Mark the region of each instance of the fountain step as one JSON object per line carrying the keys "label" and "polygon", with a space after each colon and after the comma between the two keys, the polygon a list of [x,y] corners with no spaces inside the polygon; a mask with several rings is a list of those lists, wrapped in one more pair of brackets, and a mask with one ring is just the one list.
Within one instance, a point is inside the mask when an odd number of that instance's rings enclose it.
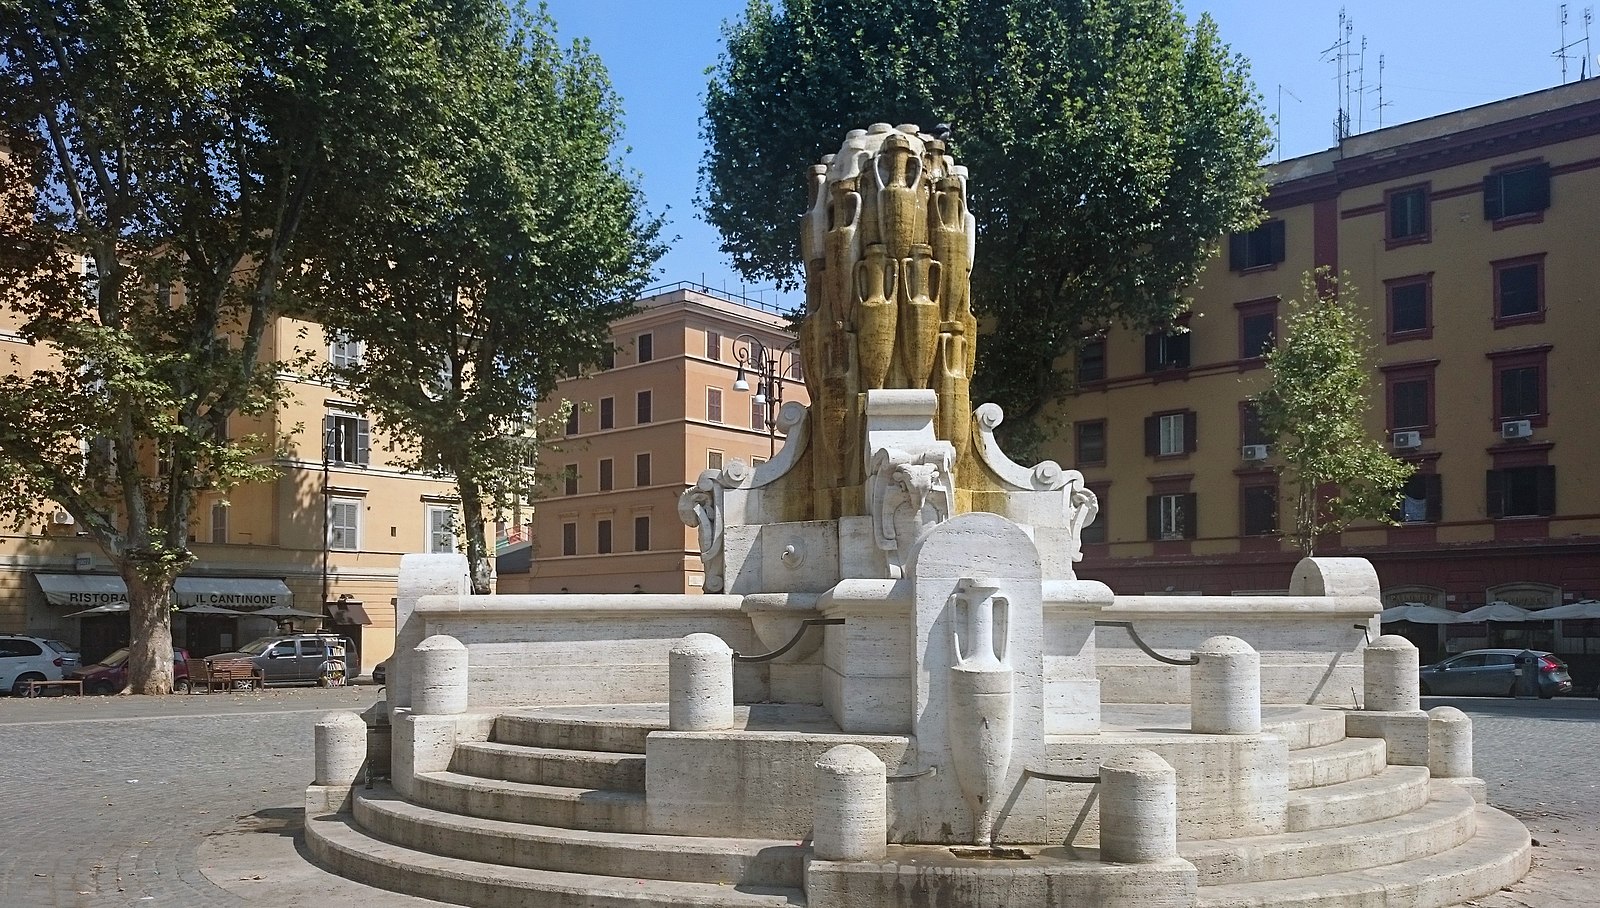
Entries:
{"label": "fountain step", "polygon": [[1429,801],[1418,809],[1402,815],[1339,827],[1219,840],[1181,843],[1180,855],[1195,864],[1202,886],[1299,878],[1362,870],[1396,862],[1420,859],[1458,847],[1473,837],[1475,803],[1469,794],[1447,783],[1431,785]]}
{"label": "fountain step", "polygon": [[1291,716],[1281,720],[1276,720],[1271,707],[1263,709],[1263,730],[1283,738],[1291,752],[1333,744],[1345,738],[1345,711],[1310,707],[1301,708]]}
{"label": "fountain step", "polygon": [[746,886],[608,876],[509,866],[432,854],[388,842],[359,828],[348,814],[325,814],[307,818],[305,840],[313,856],[333,872],[369,885],[444,902],[493,908],[533,905],[550,908],[770,908],[805,906],[805,896],[799,888]]}
{"label": "fountain step", "polygon": [[1464,844],[1439,853],[1374,868],[1326,874],[1306,879],[1294,879],[1201,886],[1196,908],[1269,908],[1444,908],[1495,892],[1523,877],[1531,862],[1531,842],[1528,831],[1515,819],[1493,808],[1478,806],[1474,808],[1476,833]]}
{"label": "fountain step", "polygon": [[464,742],[456,746],[449,769],[459,773],[487,778],[553,786],[643,792],[645,787],[645,758],[642,754],[563,749],[493,742]]}
{"label": "fountain step", "polygon": [[593,832],[463,816],[408,802],[385,785],[369,791],[356,790],[354,816],[362,829],[391,843],[437,855],[521,867],[609,876],[643,877],[649,879],[787,887],[801,887],[804,858],[811,850],[792,841],[780,841]]}
{"label": "fountain step", "polygon": [[666,730],[666,722],[639,716],[609,718],[605,716],[566,715],[529,711],[500,714],[496,719],[490,740],[501,743],[526,746],[634,754],[644,754],[646,738],[651,731]]}
{"label": "fountain step", "polygon": [[646,827],[646,804],[644,794],[637,792],[552,786],[483,778],[449,771],[418,774],[415,780],[415,802],[452,813],[488,819],[603,832],[643,832]]}
{"label": "fountain step", "polygon": [[1290,832],[1343,826],[1396,816],[1421,808],[1429,798],[1429,773],[1425,767],[1389,766],[1377,775],[1324,786],[1299,790],[1289,798],[1287,820]]}
{"label": "fountain step", "polygon": [[1333,743],[1291,751],[1289,755],[1289,789],[1296,790],[1342,783],[1379,774],[1386,766],[1387,749],[1382,738],[1343,738]]}

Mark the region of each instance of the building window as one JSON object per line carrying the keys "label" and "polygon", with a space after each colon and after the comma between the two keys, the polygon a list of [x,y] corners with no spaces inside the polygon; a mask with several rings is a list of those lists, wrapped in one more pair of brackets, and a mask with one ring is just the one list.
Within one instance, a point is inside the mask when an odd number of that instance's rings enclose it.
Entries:
{"label": "building window", "polygon": [[1076,459],[1079,466],[1106,463],[1106,421],[1096,420],[1076,423]]}
{"label": "building window", "polygon": [[1393,342],[1431,337],[1431,274],[1386,281],[1387,340]]}
{"label": "building window", "polygon": [[1530,516],[1548,516],[1555,514],[1555,468],[1552,464],[1487,470],[1486,479],[1486,503],[1488,516],[1492,518]]}
{"label": "building window", "polygon": [[1527,420],[1534,426],[1548,425],[1547,375],[1546,361],[1551,345],[1540,345],[1535,347],[1489,353],[1493,374],[1494,420],[1497,426],[1501,420]]}
{"label": "building window", "polygon": [[705,356],[709,359],[715,361],[721,361],[722,357],[722,337],[719,331],[709,330],[705,330]]}
{"label": "building window", "polygon": [[574,403],[566,417],[564,431],[565,436],[574,436],[579,434],[579,409]]}
{"label": "building window", "polygon": [[357,367],[361,364],[363,345],[361,341],[352,338],[341,332],[334,332],[329,345],[329,363],[335,369],[351,369]]}
{"label": "building window", "polygon": [[708,450],[707,455],[707,469],[722,469],[724,462],[724,452],[716,450]]}
{"label": "building window", "polygon": [[324,425],[325,447],[325,460],[330,463],[364,465],[369,464],[370,452],[370,432],[368,420],[357,416],[340,414],[331,414],[325,417]]}
{"label": "building window", "polygon": [[1278,530],[1278,487],[1274,484],[1251,484],[1243,486],[1241,494],[1242,536],[1262,536],[1275,534]]}
{"label": "building window", "polygon": [[614,490],[614,461],[610,458],[601,458],[598,465],[599,491],[604,492]]}
{"label": "building window", "polygon": [[1543,254],[1536,256],[1494,262],[1494,291],[1496,324],[1534,322],[1542,321],[1544,307]]}
{"label": "building window", "polygon": [[615,428],[615,414],[614,397],[602,397],[599,402],[599,422],[601,431]]}
{"label": "building window", "polygon": [[1486,220],[1499,222],[1515,218],[1520,222],[1524,220],[1537,220],[1539,215],[1550,206],[1550,167],[1545,161],[1531,164],[1521,164],[1495,170],[1485,177],[1483,184],[1484,216]]}
{"label": "building window", "polygon": [[1389,248],[1405,244],[1427,242],[1430,238],[1429,207],[1429,187],[1425,184],[1386,191],[1386,238]]}
{"label": "building window", "polygon": [[1229,242],[1230,270],[1243,271],[1272,266],[1286,259],[1285,222],[1281,220],[1270,220],[1248,232],[1231,234]]}
{"label": "building window", "polygon": [[563,474],[564,494],[569,496],[578,494],[579,490],[579,484],[578,469],[576,464],[566,464],[563,469]]}
{"label": "building window", "polygon": [[228,502],[223,500],[213,502],[210,512],[210,542],[214,544],[226,544],[228,540],[228,519],[230,507]]}
{"label": "building window", "polygon": [[756,468],[768,462],[768,458],[757,455],[751,457],[751,464],[752,468]]}
{"label": "building window", "polygon": [[1106,378],[1106,342],[1104,337],[1096,337],[1082,341],[1078,350],[1076,379],[1079,385],[1101,381]]}
{"label": "building window", "polygon": [[636,423],[641,424],[649,424],[652,420],[652,393],[648,390],[636,392]]}
{"label": "building window", "polygon": [[1436,523],[1441,520],[1442,506],[1442,477],[1438,474],[1417,472],[1407,479],[1402,488],[1400,499],[1392,518],[1400,523]]}
{"label": "building window", "polygon": [[723,422],[722,399],[723,395],[720,388],[708,387],[706,391],[706,417],[708,421],[719,423]]}
{"label": "building window", "polygon": [[598,554],[612,554],[612,521],[608,519],[599,519],[596,526],[596,537],[597,545],[596,550]]}
{"label": "building window", "polygon": [[1239,409],[1240,421],[1240,441],[1241,447],[1258,445],[1262,446],[1271,445],[1277,439],[1269,438],[1263,427],[1259,409],[1254,401],[1247,400],[1240,403]]}
{"label": "building window", "polygon": [[1153,495],[1147,498],[1147,536],[1152,540],[1193,539],[1196,535],[1196,493],[1184,492]]}
{"label": "building window", "polygon": [[643,487],[651,485],[651,453],[641,453],[636,455],[636,486]]}
{"label": "building window", "polygon": [[362,502],[358,499],[347,499],[333,498],[329,504],[328,533],[328,547],[333,550],[344,551],[360,551],[360,521]]}
{"label": "building window", "polygon": [[1145,421],[1145,452],[1147,456],[1160,457],[1177,456],[1193,452],[1196,448],[1196,414],[1192,411],[1180,411],[1149,416]]}
{"label": "building window", "polygon": [[803,364],[799,357],[797,356],[791,358],[787,372],[787,377],[794,380],[803,382],[805,378]]}
{"label": "building window", "polygon": [[1386,365],[1379,368],[1384,376],[1386,400],[1386,424],[1389,430],[1419,430],[1423,436],[1431,436],[1435,430],[1434,372],[1439,360],[1426,360]]}
{"label": "building window", "polygon": [[428,553],[454,553],[457,549],[457,537],[455,527],[455,513],[453,508],[429,505],[426,509],[426,520],[428,536],[426,541]]}
{"label": "building window", "polygon": [[1236,304],[1239,321],[1238,331],[1240,343],[1239,358],[1244,360],[1259,359],[1265,356],[1274,345],[1277,328],[1277,302],[1276,298]]}
{"label": "building window", "polygon": [[577,532],[578,528],[576,523],[569,522],[562,525],[562,555],[567,556],[573,556],[577,554]]}
{"label": "building window", "polygon": [[755,397],[751,397],[751,403],[750,422],[751,428],[759,430],[766,428],[766,417],[768,404],[764,401],[758,401]]}
{"label": "building window", "polygon": [[649,551],[651,547],[650,530],[650,516],[635,516],[634,521],[634,551],[639,552]]}
{"label": "building window", "polygon": [[1177,333],[1159,332],[1148,333],[1145,338],[1145,372],[1158,372],[1173,369],[1187,368],[1190,364],[1190,334],[1186,330]]}
{"label": "building window", "polygon": [[653,352],[653,333],[645,333],[638,336],[637,341],[637,346],[638,362],[643,363],[652,361],[654,357]]}
{"label": "building window", "polygon": [[616,348],[612,345],[609,342],[602,354],[601,367],[604,370],[609,370],[615,368],[616,362]]}

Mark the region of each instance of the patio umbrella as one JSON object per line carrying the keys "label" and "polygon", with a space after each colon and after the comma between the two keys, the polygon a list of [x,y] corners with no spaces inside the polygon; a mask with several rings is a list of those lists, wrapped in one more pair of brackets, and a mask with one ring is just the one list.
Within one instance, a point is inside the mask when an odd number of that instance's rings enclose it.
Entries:
{"label": "patio umbrella", "polygon": [[280,606],[272,606],[251,612],[240,612],[236,614],[258,617],[279,618],[324,618],[324,615],[295,609],[290,606],[278,605]]}
{"label": "patio umbrella", "polygon": [[1503,622],[1519,622],[1533,619],[1535,614],[1506,602],[1498,600],[1462,614],[1459,619],[1464,623]]}
{"label": "patio umbrella", "polygon": [[238,617],[241,613],[236,610],[224,608],[208,604],[197,604],[177,610],[183,614],[220,615]]}
{"label": "patio umbrella", "polygon": [[126,613],[130,610],[128,601],[124,601],[105,604],[65,615],[65,618],[85,617],[119,613]]}
{"label": "patio umbrella", "polygon": [[1380,623],[1390,623],[1404,621],[1420,624],[1434,624],[1438,625],[1458,623],[1461,619],[1461,614],[1446,609],[1422,604],[1407,603],[1383,610],[1380,614]]}
{"label": "patio umbrella", "polygon": [[1600,600],[1584,600],[1556,607],[1535,611],[1530,616],[1531,620],[1583,620],[1600,619]]}

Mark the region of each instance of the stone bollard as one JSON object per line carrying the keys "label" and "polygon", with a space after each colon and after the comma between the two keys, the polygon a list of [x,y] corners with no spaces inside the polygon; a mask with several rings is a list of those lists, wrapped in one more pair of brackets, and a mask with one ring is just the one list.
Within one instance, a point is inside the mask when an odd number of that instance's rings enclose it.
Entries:
{"label": "stone bollard", "polygon": [[411,702],[414,715],[453,715],[465,713],[468,703],[468,652],[461,642],[449,635],[433,635],[424,640],[414,648],[412,661]]}
{"label": "stone bollard", "polygon": [[1102,860],[1123,863],[1148,863],[1177,858],[1177,812],[1176,773],[1168,763],[1155,753],[1143,749],[1109,759],[1100,768],[1100,847]]}
{"label": "stone bollard", "polygon": [[734,711],[732,665],[733,652],[721,638],[708,633],[697,633],[686,636],[672,647],[669,653],[669,728],[674,731],[705,731],[727,729],[734,726]]}
{"label": "stone bollard", "polygon": [[1203,641],[1193,653],[1198,662],[1191,667],[1191,728],[1195,733],[1214,734],[1255,734],[1261,731],[1261,687],[1259,654],[1243,640],[1230,636],[1216,636]]}
{"label": "stone bollard", "polygon": [[347,711],[328,713],[314,725],[314,784],[329,786],[353,786],[361,776],[366,762],[368,727],[359,714]]}
{"label": "stone bollard", "polygon": [[1416,647],[1406,638],[1396,635],[1386,635],[1376,638],[1364,651],[1364,709],[1376,711],[1416,711],[1420,709],[1419,653]]}
{"label": "stone bollard", "polygon": [[817,761],[816,792],[813,833],[813,849],[815,857],[822,860],[845,861],[881,860],[885,856],[887,836],[886,771],[884,763],[871,751],[859,745],[843,744],[830,749]]}
{"label": "stone bollard", "polygon": [[1431,777],[1445,779],[1465,779],[1473,777],[1473,741],[1471,720],[1465,713],[1455,707],[1440,706],[1428,711],[1428,766]]}

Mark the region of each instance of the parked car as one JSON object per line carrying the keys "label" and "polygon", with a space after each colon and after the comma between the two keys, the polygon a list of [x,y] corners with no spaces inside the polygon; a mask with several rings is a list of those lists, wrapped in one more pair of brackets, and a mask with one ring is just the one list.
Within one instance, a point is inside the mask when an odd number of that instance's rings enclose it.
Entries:
{"label": "parked car", "polygon": [[204,659],[208,666],[220,662],[239,661],[250,662],[260,670],[265,684],[317,683],[329,674],[333,660],[329,654],[330,643],[340,642],[344,645],[343,668],[344,678],[354,677],[359,669],[359,660],[350,638],[324,634],[294,634],[263,637],[250,642],[236,651],[208,656]]}
{"label": "parked car", "polygon": [[389,660],[385,659],[376,665],[372,672],[372,679],[375,684],[380,685],[386,685],[386,680],[387,666]]}
{"label": "parked car", "polygon": [[1546,698],[1572,691],[1572,682],[1568,667],[1562,660],[1549,652],[1504,648],[1468,651],[1420,669],[1420,690],[1425,695],[1516,696],[1520,677],[1517,673],[1518,657],[1525,653],[1531,653],[1535,660],[1539,697]]}
{"label": "parked car", "polygon": [[[67,677],[82,681],[84,692],[90,694],[113,694],[127,686],[129,679],[128,661],[129,649],[123,648],[115,651],[94,664],[74,669]],[[174,648],[173,689],[178,692],[187,692],[189,688],[189,653],[181,648]]]}
{"label": "parked car", "polygon": [[21,635],[0,635],[0,689],[19,696],[25,693],[29,681],[61,680],[80,664],[79,654],[70,645],[60,641]]}

